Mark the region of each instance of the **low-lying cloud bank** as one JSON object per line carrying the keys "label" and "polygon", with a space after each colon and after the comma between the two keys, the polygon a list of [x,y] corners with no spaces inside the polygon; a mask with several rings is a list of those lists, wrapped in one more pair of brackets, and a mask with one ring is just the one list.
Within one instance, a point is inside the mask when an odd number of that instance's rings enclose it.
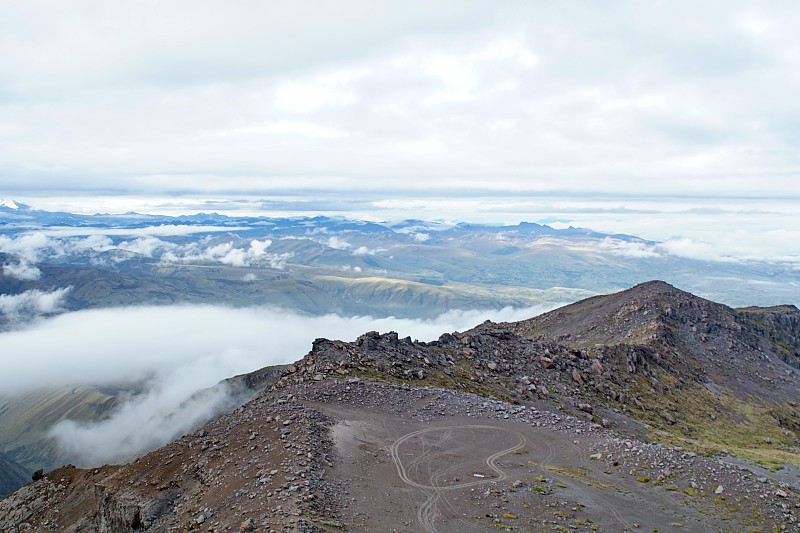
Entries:
{"label": "low-lying cloud bank", "polygon": [[51,434],[71,462],[87,466],[127,459],[168,442],[206,420],[228,404],[230,398],[224,389],[207,390],[225,378],[270,365],[291,363],[306,354],[317,336],[351,341],[366,331],[393,331],[422,340],[433,340],[443,333],[468,329],[485,320],[510,321],[531,317],[547,309],[540,308],[481,311],[452,311],[432,320],[360,317],[325,316],[309,317],[274,308],[254,308],[238,309],[215,306],[168,306],[123,308],[80,311],[42,320],[29,329],[0,334],[0,358],[4,371],[0,376],[0,391],[12,394],[35,388],[71,385],[144,385],[144,392],[129,399],[106,420],[85,424],[65,421],[53,428]]}
{"label": "low-lying cloud bank", "polygon": [[113,412],[109,418],[89,423],[80,423],[69,419],[60,421],[49,432],[49,436],[54,438],[61,452],[73,463],[86,467],[126,461],[159,447],[190,431],[225,410],[233,407],[236,399],[225,383],[198,392],[187,377],[168,376],[154,384],[146,393],[132,397]]}

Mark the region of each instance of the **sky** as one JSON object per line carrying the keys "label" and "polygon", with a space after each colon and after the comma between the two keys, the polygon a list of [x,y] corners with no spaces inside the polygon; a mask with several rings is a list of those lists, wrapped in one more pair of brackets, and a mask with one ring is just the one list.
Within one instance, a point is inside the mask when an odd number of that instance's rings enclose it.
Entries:
{"label": "sky", "polygon": [[0,1],[0,194],[9,197],[91,196],[220,197],[292,194],[301,198],[350,198],[354,192],[379,199],[459,196],[487,198],[499,194],[593,198],[742,198],[757,201],[800,198],[800,101],[800,6],[795,2],[665,2],[413,1],[283,2],[244,0],[221,2],[196,1],[64,2]]}

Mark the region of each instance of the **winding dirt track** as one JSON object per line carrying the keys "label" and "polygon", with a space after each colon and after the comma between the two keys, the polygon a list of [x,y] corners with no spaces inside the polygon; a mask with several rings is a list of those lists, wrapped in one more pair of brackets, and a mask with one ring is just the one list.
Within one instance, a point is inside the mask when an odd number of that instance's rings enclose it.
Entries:
{"label": "winding dirt track", "polygon": [[[485,425],[463,425],[428,428],[408,433],[394,441],[390,448],[390,453],[400,478],[405,483],[421,491],[426,497],[417,510],[417,520],[426,533],[438,533],[435,523],[439,512],[440,502],[449,507],[445,492],[472,487],[508,479],[508,474],[495,464],[500,457],[522,449],[526,442],[525,436],[516,431]],[[455,463],[451,460],[437,460],[439,455],[470,446],[468,439],[459,439],[460,434],[466,433],[465,437],[477,438],[482,431],[490,432],[489,436],[505,433],[515,435],[518,441],[514,445],[491,454],[484,459],[483,464],[496,475],[470,481],[455,481],[447,482],[446,477],[464,469],[468,463]],[[413,439],[420,441],[415,443],[421,450],[420,455],[402,454],[401,447],[405,444],[410,444]],[[409,469],[424,480],[416,480],[409,473]]]}

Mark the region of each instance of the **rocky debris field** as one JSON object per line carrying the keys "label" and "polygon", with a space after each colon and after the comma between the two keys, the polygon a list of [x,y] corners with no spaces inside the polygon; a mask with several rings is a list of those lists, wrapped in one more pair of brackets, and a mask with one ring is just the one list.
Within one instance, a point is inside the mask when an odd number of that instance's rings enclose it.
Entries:
{"label": "rocky debris field", "polygon": [[329,505],[321,496],[325,469],[320,465],[333,464],[327,437],[328,420],[318,411],[305,406],[290,394],[279,398],[266,394],[166,446],[127,465],[88,470],[65,467],[49,473],[45,478],[24,487],[0,503],[0,532],[60,530],[79,531],[186,531],[302,531],[309,512]]}
{"label": "rocky debris field", "polygon": [[[26,531],[344,531],[445,531],[456,526],[465,532],[494,530],[545,531],[563,528],[572,531],[698,530],[741,531],[763,527],[796,530],[800,499],[792,487],[694,452],[625,437],[592,421],[589,414],[574,416],[557,411],[552,405],[514,404],[441,388],[372,381],[351,377],[279,385],[250,403],[163,448],[129,464],[84,470],[68,467],[56,470],[0,502],[0,530],[15,533]],[[520,438],[519,447],[487,462],[487,457],[512,448]],[[406,482],[399,474],[399,464],[408,472]],[[431,497],[435,493],[434,504],[420,511]]]}
{"label": "rocky debris field", "polygon": [[[628,438],[589,420],[567,415],[543,406],[517,405],[444,389],[388,383],[373,383],[351,378],[312,383],[297,390],[299,395],[337,419],[356,428],[364,442],[350,451],[351,469],[341,464],[334,470],[332,490],[346,491],[338,520],[354,531],[421,531],[423,527],[412,514],[406,517],[406,527],[382,528],[364,512],[364,503],[374,497],[375,491],[393,491],[393,485],[388,479],[376,486],[364,483],[364,472],[371,469],[389,475],[394,467],[388,457],[393,437],[416,428],[446,428],[489,425],[500,430],[507,428],[524,435],[525,447],[500,459],[515,474],[502,482],[489,480],[485,485],[454,497],[448,505],[467,511],[473,526],[465,526],[463,515],[457,526],[466,531],[485,531],[487,518],[501,529],[528,531],[550,530],[559,526],[578,531],[631,531],[648,527],[661,531],[682,530],[755,531],[764,526],[794,532],[800,512],[800,499],[796,490],[787,484],[726,463],[716,457],[704,457],[686,449]],[[400,490],[382,501],[375,513],[396,507],[391,502],[406,499]],[[437,517],[449,524],[446,507]],[[445,478],[437,479],[439,484],[447,485]]]}

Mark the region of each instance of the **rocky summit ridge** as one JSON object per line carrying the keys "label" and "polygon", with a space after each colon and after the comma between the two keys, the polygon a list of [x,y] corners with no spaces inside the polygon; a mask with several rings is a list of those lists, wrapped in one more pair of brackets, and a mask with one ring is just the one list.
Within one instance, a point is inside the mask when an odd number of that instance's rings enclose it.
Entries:
{"label": "rocky summit ridge", "polygon": [[635,531],[726,531],[797,530],[800,501],[800,410],[800,312],[795,306],[732,309],[656,281],[610,295],[590,298],[517,323],[484,323],[468,331],[447,333],[432,342],[421,342],[393,333],[368,332],[352,342],[318,339],[305,357],[271,376],[257,398],[186,436],[131,463],[86,470],[65,466],[0,501],[0,531],[410,531]]}

